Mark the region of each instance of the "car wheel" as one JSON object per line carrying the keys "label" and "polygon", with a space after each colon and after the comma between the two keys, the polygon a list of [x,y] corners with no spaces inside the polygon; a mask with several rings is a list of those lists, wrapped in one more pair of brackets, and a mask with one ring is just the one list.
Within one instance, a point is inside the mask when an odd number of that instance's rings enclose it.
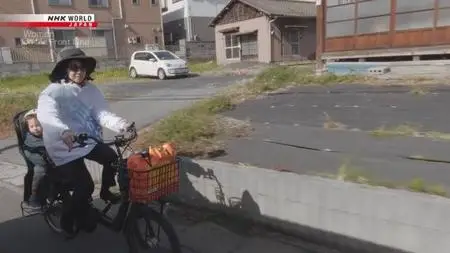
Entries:
{"label": "car wheel", "polygon": [[166,74],[164,70],[163,69],[159,69],[158,72],[158,77],[161,81],[162,80],[166,79]]}
{"label": "car wheel", "polygon": [[139,77],[138,76],[137,72],[135,68],[131,68],[129,72],[129,76],[134,79],[135,78]]}

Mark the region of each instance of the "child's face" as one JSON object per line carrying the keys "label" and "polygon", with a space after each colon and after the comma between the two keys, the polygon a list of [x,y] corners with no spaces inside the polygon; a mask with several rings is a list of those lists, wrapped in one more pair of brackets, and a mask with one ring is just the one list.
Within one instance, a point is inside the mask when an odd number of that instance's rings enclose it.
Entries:
{"label": "child's face", "polygon": [[36,136],[41,136],[42,134],[42,127],[39,121],[35,118],[32,118],[28,120],[28,126],[30,133]]}

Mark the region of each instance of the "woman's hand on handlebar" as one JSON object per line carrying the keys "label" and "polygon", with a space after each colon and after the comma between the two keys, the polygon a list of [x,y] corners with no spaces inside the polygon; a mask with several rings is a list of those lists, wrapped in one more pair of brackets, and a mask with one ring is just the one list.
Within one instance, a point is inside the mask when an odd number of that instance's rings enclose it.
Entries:
{"label": "woman's hand on handlebar", "polygon": [[131,123],[126,123],[124,127],[122,128],[120,132],[122,133],[126,132],[131,133],[136,132],[136,130],[135,123],[133,122]]}
{"label": "woman's hand on handlebar", "polygon": [[66,146],[70,149],[68,150],[71,151],[73,149],[74,143],[76,139],[75,133],[71,130],[66,130],[62,133],[61,137]]}
{"label": "woman's hand on handlebar", "polygon": [[113,141],[106,142],[100,139],[98,139],[85,133],[77,134],[79,135],[74,136],[73,141],[79,143],[80,147],[85,146],[88,139],[92,140],[97,143],[101,143],[109,145],[117,145],[121,146],[137,138],[137,132],[134,121],[133,123],[127,124],[125,129],[122,130],[121,133],[128,133],[131,135],[128,137],[123,136],[125,135],[116,135]]}

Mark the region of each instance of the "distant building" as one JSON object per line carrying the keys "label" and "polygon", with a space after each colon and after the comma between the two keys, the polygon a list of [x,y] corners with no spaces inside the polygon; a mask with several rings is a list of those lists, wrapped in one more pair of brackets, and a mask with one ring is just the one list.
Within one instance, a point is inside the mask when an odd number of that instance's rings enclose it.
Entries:
{"label": "distant building", "polygon": [[211,24],[215,29],[216,57],[218,64],[224,64],[243,61],[251,61],[267,63],[284,61],[314,59],[316,48],[316,10],[314,1],[288,0],[231,0],[223,10],[212,20]]}
{"label": "distant building", "polygon": [[166,44],[176,44],[179,40],[184,39],[187,41],[214,41],[214,29],[208,26],[209,24],[214,17],[222,10],[228,1],[229,0],[162,0],[162,11],[164,27],[164,36]]}
{"label": "distant building", "polygon": [[[1,53],[0,62],[49,62],[54,60],[56,53],[65,46],[74,46],[82,48],[90,55],[100,58],[116,58],[128,59],[134,50],[141,49],[146,45],[163,44],[163,35],[161,23],[161,12],[158,0],[151,0],[147,1],[139,0],[116,1],[102,0],[87,0],[83,1],[73,0],[13,0],[0,0],[0,14],[45,14],[49,13],[62,14],[79,13],[94,14],[100,25],[96,28],[88,29],[84,28],[44,29],[26,29],[15,27],[0,27],[0,41]],[[41,37],[38,39],[30,40],[30,37]]]}
{"label": "distant building", "polygon": [[369,1],[343,0],[318,0],[317,13],[317,25],[318,41],[317,54],[318,58],[324,61],[376,61],[436,59],[450,58],[450,0],[422,0],[418,1],[406,0],[373,0]]}

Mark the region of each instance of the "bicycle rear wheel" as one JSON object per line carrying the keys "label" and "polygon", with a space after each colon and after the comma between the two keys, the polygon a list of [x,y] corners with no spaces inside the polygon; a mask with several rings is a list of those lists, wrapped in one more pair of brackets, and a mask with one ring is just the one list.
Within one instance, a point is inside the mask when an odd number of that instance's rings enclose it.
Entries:
{"label": "bicycle rear wheel", "polygon": [[[125,233],[129,247],[131,253],[157,252],[158,253],[181,253],[181,246],[177,235],[172,225],[160,213],[145,205],[133,204],[132,210],[128,219],[127,226]],[[162,234],[166,234],[167,240],[162,240]]]}

